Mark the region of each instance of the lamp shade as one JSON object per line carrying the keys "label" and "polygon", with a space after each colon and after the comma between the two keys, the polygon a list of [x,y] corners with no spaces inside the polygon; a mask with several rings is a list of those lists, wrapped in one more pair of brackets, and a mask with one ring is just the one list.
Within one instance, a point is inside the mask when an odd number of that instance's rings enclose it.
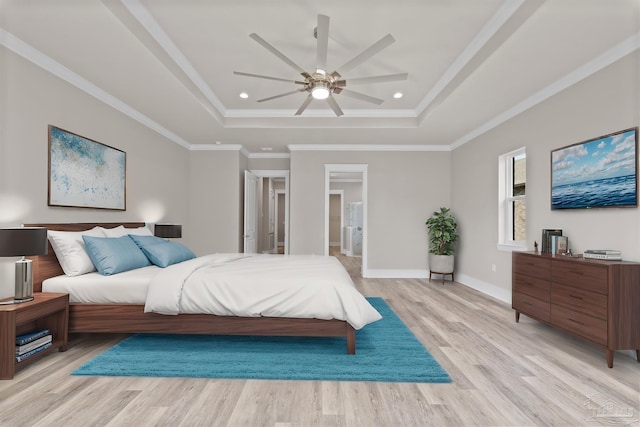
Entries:
{"label": "lamp shade", "polygon": [[154,235],[158,237],[167,238],[182,238],[182,226],[177,224],[156,224],[154,228]]}
{"label": "lamp shade", "polygon": [[48,245],[47,242],[47,228],[43,227],[14,227],[10,228],[0,228],[0,257],[29,256],[47,254]]}

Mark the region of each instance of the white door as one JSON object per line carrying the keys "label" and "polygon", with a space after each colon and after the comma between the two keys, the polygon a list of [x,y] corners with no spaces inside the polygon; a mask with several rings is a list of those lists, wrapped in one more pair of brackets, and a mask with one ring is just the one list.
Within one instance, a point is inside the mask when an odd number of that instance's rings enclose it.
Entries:
{"label": "white door", "polygon": [[257,210],[257,192],[258,180],[257,176],[249,171],[245,170],[244,191],[244,232],[243,236],[244,244],[244,253],[257,253],[257,228],[258,223]]}

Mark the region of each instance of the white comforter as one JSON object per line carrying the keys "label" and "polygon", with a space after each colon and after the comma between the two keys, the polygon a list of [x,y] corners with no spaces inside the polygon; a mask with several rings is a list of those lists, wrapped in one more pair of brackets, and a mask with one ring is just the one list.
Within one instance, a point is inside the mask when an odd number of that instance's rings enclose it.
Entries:
{"label": "white comforter", "polygon": [[334,319],[345,320],[357,330],[382,317],[356,289],[348,274],[336,258],[321,256],[289,255],[216,254],[201,257],[170,266],[153,278],[148,289],[145,311],[163,314],[196,313],[248,317],[277,317]]}

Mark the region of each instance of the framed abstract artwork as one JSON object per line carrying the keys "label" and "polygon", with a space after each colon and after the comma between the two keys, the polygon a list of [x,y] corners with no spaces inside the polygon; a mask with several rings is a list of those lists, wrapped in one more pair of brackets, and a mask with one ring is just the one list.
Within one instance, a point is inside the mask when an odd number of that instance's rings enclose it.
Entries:
{"label": "framed abstract artwork", "polygon": [[119,210],[126,210],[126,152],[117,149],[54,126],[48,125],[49,157],[48,206],[74,207]]}

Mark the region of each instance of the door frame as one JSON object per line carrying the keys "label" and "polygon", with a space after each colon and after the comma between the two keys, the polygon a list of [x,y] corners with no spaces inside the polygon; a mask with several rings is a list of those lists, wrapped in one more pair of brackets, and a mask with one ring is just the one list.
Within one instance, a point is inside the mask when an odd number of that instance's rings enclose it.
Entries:
{"label": "door frame", "polygon": [[284,254],[289,254],[289,206],[290,202],[289,191],[289,177],[290,173],[289,170],[253,170],[253,169],[249,171],[259,178],[284,178],[285,182],[285,187],[284,191],[285,197],[285,215],[284,238]]}
{"label": "door frame", "polygon": [[332,190],[330,188],[329,195],[340,195],[340,233],[339,231],[340,237],[340,252],[343,253],[344,249],[344,242],[343,238],[344,232],[344,190],[340,189]]}
{"label": "door frame", "polygon": [[361,273],[364,278],[364,272],[368,270],[368,216],[367,212],[368,176],[367,172],[368,168],[368,164],[325,164],[325,213],[324,236],[324,245],[325,255],[329,255],[328,251],[329,245],[329,201],[331,173],[362,173],[362,192],[363,214],[362,268]]}
{"label": "door frame", "polygon": [[[257,183],[258,177],[249,170],[244,170],[244,195],[243,218],[243,253],[257,253],[257,238],[256,234],[258,229],[257,224],[258,220],[257,205]],[[253,198],[251,198],[250,181],[255,181],[253,184]],[[251,226],[252,231],[248,230]],[[248,215],[252,212],[252,216]],[[252,240],[253,244],[249,244]]]}
{"label": "door frame", "polygon": [[[277,237],[279,233],[279,227],[278,223],[279,211],[286,208],[278,202],[278,196],[282,193],[285,197],[285,203],[286,205],[287,197],[285,189],[276,189],[275,192],[275,210],[274,214],[275,216],[274,231],[276,243],[276,247],[280,243]],[[286,237],[286,233],[283,237],[283,241]],[[285,217],[287,211],[285,209]],[[285,232],[287,228],[285,225]],[[285,224],[287,223],[285,218]],[[284,244],[284,240],[282,243]]]}

